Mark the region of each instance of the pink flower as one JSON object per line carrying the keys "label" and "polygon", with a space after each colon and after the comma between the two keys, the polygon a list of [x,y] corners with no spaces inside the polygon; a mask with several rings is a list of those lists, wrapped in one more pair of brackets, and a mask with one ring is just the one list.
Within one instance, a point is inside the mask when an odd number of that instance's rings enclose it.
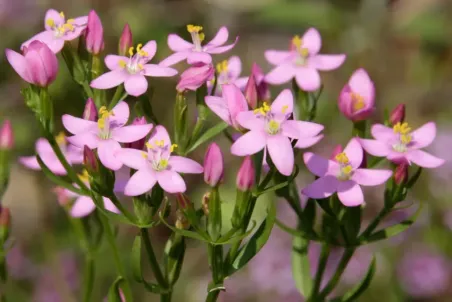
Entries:
{"label": "pink flower", "polygon": [[211,54],[218,54],[226,52],[232,49],[238,41],[238,36],[233,44],[223,46],[228,39],[229,34],[226,27],[221,27],[215,36],[210,42],[203,46],[201,44],[206,36],[202,33],[203,27],[201,26],[187,25],[187,29],[192,38],[192,43],[186,41],[176,34],[170,34],[168,37],[168,45],[171,50],[176,52],[161,62],[161,65],[166,66],[171,66],[186,59],[188,64],[192,64],[201,62],[209,65],[212,61]]}
{"label": "pink flower", "polygon": [[223,155],[219,146],[215,143],[211,143],[208,148],[205,155],[204,162],[204,180],[209,186],[213,187],[217,186],[220,181],[222,180],[223,176],[224,168],[224,164]]}
{"label": "pink flower", "polygon": [[302,190],[302,193],[312,198],[319,199],[327,198],[337,192],[339,200],[346,206],[352,207],[360,205],[364,203],[364,197],[360,186],[375,186],[385,183],[391,176],[393,171],[385,170],[359,169],[363,159],[363,150],[358,140],[354,137],[348,144],[342,153],[337,154],[334,160],[330,160],[314,154],[310,152],[305,153],[303,157],[307,168],[315,175],[319,178]]}
{"label": "pink flower", "polygon": [[230,125],[238,129],[240,128],[239,122],[237,121],[237,117],[239,113],[244,112],[248,110],[248,106],[245,98],[243,94],[238,87],[233,84],[224,84],[222,90],[223,97],[211,96],[205,96],[206,105],[216,114],[223,120]]}
{"label": "pink flower", "polygon": [[362,146],[369,154],[380,157],[387,157],[387,159],[397,164],[406,163],[410,164],[412,162],[421,167],[428,168],[435,168],[441,166],[445,161],[419,149],[429,146],[435,138],[436,134],[436,126],[434,122],[428,122],[413,132],[407,123],[397,123],[392,129],[380,124],[373,125],[371,129],[371,133],[375,140],[365,139],[360,140]]}
{"label": "pink flower", "polygon": [[374,84],[367,73],[364,69],[357,69],[352,75],[348,83],[345,85],[340,94],[338,103],[339,109],[344,115],[347,118],[353,121],[360,121],[369,118],[373,113],[375,109],[375,89]]}
{"label": "pink flower", "polygon": [[58,61],[55,54],[51,51],[47,45],[39,41],[32,41],[27,47],[23,48],[23,55],[9,49],[4,50],[8,61],[21,78],[30,83],[42,87],[46,87],[55,80],[58,72]]}
{"label": "pink flower", "polygon": [[118,47],[118,53],[121,55],[126,55],[128,50],[133,46],[133,37],[131,29],[128,23],[126,23],[121,34]]}
{"label": "pink flower", "polygon": [[296,36],[292,39],[290,51],[266,50],[265,55],[266,59],[272,64],[277,66],[265,77],[266,82],[277,85],[285,83],[295,77],[297,84],[302,90],[309,91],[313,91],[319,89],[321,84],[321,80],[318,71],[326,71],[333,70],[342,65],[346,57],[344,54],[334,55],[324,55],[318,54],[321,47],[321,37],[319,32],[314,28],[309,28],[302,37]]}
{"label": "pink flower", "polygon": [[65,41],[70,41],[79,37],[87,26],[88,18],[87,16],[78,17],[74,19],[65,19],[65,16],[63,12],[58,13],[55,9],[50,9],[46,12],[45,19],[45,31],[41,32],[22,44],[21,48],[28,47],[32,41],[37,40],[48,45],[48,46],[54,53],[58,53],[63,48]]}
{"label": "pink flower", "polygon": [[86,29],[86,43],[87,51],[95,55],[99,54],[104,48],[103,29],[101,21],[99,17],[95,11],[91,10],[88,16],[88,23]]}
{"label": "pink flower", "polygon": [[252,160],[250,156],[246,156],[241,165],[236,178],[236,185],[239,190],[244,192],[247,191],[251,190],[255,183],[255,171]]}
{"label": "pink flower", "polygon": [[180,80],[176,88],[177,91],[182,92],[186,90],[196,91],[196,90],[214,77],[214,72],[213,65],[211,64],[195,63],[181,74]]}
{"label": "pink flower", "polygon": [[13,148],[14,144],[14,137],[11,124],[9,120],[5,120],[1,126],[0,133],[0,150],[10,150]]}
{"label": "pink flower", "polygon": [[122,149],[118,154],[118,158],[127,166],[133,169],[137,170],[129,180],[124,189],[124,194],[128,196],[135,196],[143,194],[152,189],[157,182],[162,188],[162,189],[169,193],[180,193],[186,191],[186,185],[179,173],[189,173],[198,174],[203,172],[203,167],[195,161],[184,157],[171,155],[173,150],[177,145],[172,144],[169,136],[165,128],[159,125],[155,127],[154,131],[146,145],[147,152],[141,151],[134,149]]}
{"label": "pink flower", "polygon": [[126,102],[121,101],[109,112],[105,107],[101,107],[99,111],[99,118],[97,122],[86,120],[68,115],[63,115],[62,120],[64,126],[68,131],[75,135],[68,138],[69,142],[81,148],[85,145],[92,149],[97,149],[99,159],[104,166],[112,170],[117,170],[121,168],[122,162],[115,157],[115,153],[122,148],[119,143],[132,143],[146,136],[152,130],[152,124],[140,125],[133,125],[125,126],[129,118],[129,107]]}
{"label": "pink flower", "polygon": [[[66,175],[67,173],[65,169],[57,157],[47,140],[43,138],[39,138],[36,142],[35,146],[36,152],[41,158],[45,165],[54,173],[58,175]],[[70,164],[79,164],[83,163],[83,150],[77,147],[67,144],[67,139],[64,134],[65,133],[61,133],[55,138],[66,159]],[[20,157],[19,162],[28,168],[35,170],[42,170],[37,160],[37,156],[28,156],[26,157]]]}
{"label": "pink flower", "polygon": [[106,73],[95,79],[91,83],[91,87],[98,89],[108,89],[122,84],[123,82],[126,91],[129,95],[138,96],[146,92],[148,85],[146,78],[146,76],[155,77],[171,77],[178,73],[175,69],[154,64],[147,64],[155,55],[157,47],[155,41],[150,41],[146,45],[138,44],[136,51],[135,55],[133,46],[129,50],[130,57],[115,55],[108,55],[105,59],[105,64],[111,71]]}
{"label": "pink flower", "polygon": [[279,172],[284,175],[288,176],[292,173],[294,165],[294,155],[290,139],[296,139],[301,143],[306,139],[308,140],[316,136],[323,130],[323,126],[315,123],[290,120],[289,119],[293,111],[293,96],[290,90],[284,89],[279,95],[272,104],[270,108],[265,101],[263,107],[257,109],[252,111],[241,112],[237,114],[236,119],[239,125],[250,131],[237,139],[231,147],[231,152],[235,155],[242,156],[255,154],[265,148]]}
{"label": "pink flower", "polygon": [[[233,56],[228,59],[221,62],[216,65],[217,77],[217,85],[215,95],[221,95],[221,88],[223,84],[234,84],[242,90],[245,88],[248,78],[246,77],[240,77],[242,69],[242,64],[240,58],[237,56]],[[209,81],[211,82],[207,82],[208,90],[210,95],[213,87],[213,81]]]}

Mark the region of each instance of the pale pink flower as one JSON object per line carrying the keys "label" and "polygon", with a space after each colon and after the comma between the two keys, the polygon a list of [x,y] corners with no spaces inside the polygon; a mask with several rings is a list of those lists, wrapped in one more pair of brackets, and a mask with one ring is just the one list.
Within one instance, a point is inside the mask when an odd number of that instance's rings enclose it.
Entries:
{"label": "pale pink flower", "polygon": [[435,168],[441,166],[445,161],[421,150],[421,149],[430,145],[436,137],[436,126],[434,122],[429,122],[414,131],[409,127],[408,123],[397,123],[392,129],[381,124],[376,124],[372,126],[371,133],[375,140],[365,139],[360,140],[362,147],[371,155],[379,157],[387,157],[387,159],[399,165],[404,162],[409,164],[414,163],[420,167],[429,168]]}
{"label": "pale pink flower", "polygon": [[86,28],[88,20],[88,16],[83,16],[72,19],[66,19],[63,12],[58,13],[55,9],[49,9],[46,13],[44,23],[45,27],[45,31],[41,32],[22,44],[21,48],[28,47],[31,42],[37,40],[48,45],[48,46],[54,53],[58,53],[63,48],[65,41],[70,41],[79,37]]}
{"label": "pale pink flower", "polygon": [[117,55],[107,55],[105,59],[105,64],[110,70],[92,81],[90,85],[94,88],[99,89],[107,89],[115,87],[124,83],[125,90],[129,95],[138,96],[146,92],[148,85],[146,78],[146,76],[153,77],[170,77],[176,75],[177,71],[175,69],[154,64],[147,64],[155,55],[157,48],[156,41],[150,41],[144,45],[140,44],[136,47],[136,53],[134,53],[134,49],[132,46],[129,50],[129,57]]}
{"label": "pale pink flower", "polygon": [[334,160],[330,160],[314,154],[310,152],[305,153],[303,157],[307,168],[315,175],[319,178],[302,190],[302,193],[312,198],[319,199],[327,198],[337,192],[339,200],[346,206],[352,207],[360,205],[364,203],[364,198],[362,190],[360,186],[376,186],[384,183],[392,176],[392,171],[388,170],[364,169],[359,168],[363,160],[363,150],[357,138],[353,138],[348,144],[342,153],[336,155]]}
{"label": "pale pink flower", "polygon": [[289,120],[293,112],[293,96],[290,90],[287,89],[282,91],[270,106],[265,103],[262,107],[252,111],[241,112],[237,114],[236,119],[239,125],[244,128],[251,130],[235,141],[231,147],[231,151],[234,155],[243,156],[254,154],[264,149],[268,152],[273,162],[280,173],[287,176],[292,173],[294,166],[294,155],[291,143],[291,139],[297,139],[302,146],[304,140],[310,140],[318,135],[323,129],[323,126],[315,123],[292,120]]}
{"label": "pale pink flower", "polygon": [[222,46],[228,41],[229,33],[226,27],[221,27],[213,39],[205,45],[203,47],[202,43],[205,37],[204,33],[202,33],[203,27],[191,25],[187,25],[187,29],[192,38],[192,43],[186,41],[176,34],[170,34],[168,37],[168,45],[171,50],[176,52],[161,62],[161,65],[166,66],[170,66],[187,59],[188,64],[192,64],[201,62],[209,65],[212,61],[211,54],[218,54],[226,52],[232,49],[238,41],[238,37],[237,36],[233,44]]}
{"label": "pale pink flower", "polygon": [[319,54],[321,46],[321,37],[319,32],[314,28],[309,28],[302,37],[296,36],[292,39],[290,51],[268,50],[265,53],[266,59],[272,64],[277,66],[265,77],[266,82],[277,85],[285,83],[295,78],[298,85],[303,91],[314,91],[320,88],[321,84],[321,80],[318,71],[327,71],[336,69],[343,64],[346,57],[344,54],[334,55],[325,55]]}
{"label": "pale pink flower", "polygon": [[[243,91],[245,87],[249,77],[240,77],[242,70],[242,62],[238,56],[233,56],[226,60],[222,61],[216,65],[217,77],[217,84],[216,88],[215,95],[221,95],[222,89],[222,84],[234,84],[238,87]],[[210,95],[213,88],[213,80],[208,82],[207,81],[208,91]]]}
{"label": "pale pink flower", "polygon": [[128,196],[135,196],[143,194],[151,190],[157,182],[161,186],[163,190],[169,193],[180,193],[186,191],[186,185],[179,173],[187,173],[198,174],[203,172],[203,167],[195,161],[184,157],[171,155],[173,150],[177,145],[172,144],[168,133],[164,127],[159,125],[155,129],[146,145],[148,152],[125,148],[120,151],[117,156],[125,165],[133,169],[137,170],[132,176],[124,188],[124,194]]}
{"label": "pale pink flower", "polygon": [[106,107],[101,107],[99,111],[99,118],[97,122],[86,120],[65,114],[62,118],[63,126],[71,133],[75,135],[67,138],[69,142],[81,148],[85,145],[92,149],[97,149],[99,159],[104,166],[112,170],[119,170],[123,163],[116,158],[115,153],[122,148],[119,143],[132,143],[146,136],[152,130],[152,124],[138,125],[133,125],[125,126],[129,118],[129,107],[126,102],[121,101],[114,107],[112,111],[107,111]]}

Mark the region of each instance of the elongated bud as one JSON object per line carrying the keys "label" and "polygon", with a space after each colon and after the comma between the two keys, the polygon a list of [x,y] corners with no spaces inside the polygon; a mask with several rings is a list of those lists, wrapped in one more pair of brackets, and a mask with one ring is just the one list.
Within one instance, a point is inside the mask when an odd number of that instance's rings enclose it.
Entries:
{"label": "elongated bud", "polygon": [[257,108],[258,100],[258,94],[256,82],[255,77],[252,73],[248,79],[248,81],[245,88],[244,94],[248,104],[251,109],[255,109]]}
{"label": "elongated bud", "polygon": [[220,148],[216,143],[211,143],[206,152],[204,160],[204,181],[209,185],[213,187],[217,186],[223,177],[224,167],[223,155]]}
{"label": "elongated bud", "polygon": [[268,84],[264,81],[265,75],[262,69],[257,63],[253,63],[251,71],[251,73],[254,77],[255,82],[257,86],[258,103],[259,102],[261,102],[266,101],[271,99],[271,96]]}
{"label": "elongated bud", "polygon": [[330,159],[336,161],[336,156],[341,153],[343,152],[343,148],[342,145],[338,144],[340,145],[336,145],[335,148],[334,148],[332,153]]}
{"label": "elongated bud", "polygon": [[86,102],[83,114],[83,119],[91,121],[97,121],[98,119],[98,111],[94,102],[92,99],[93,98],[88,98]]}
{"label": "elongated bud", "polygon": [[404,163],[402,163],[396,167],[394,174],[394,179],[396,184],[398,185],[405,184],[408,178],[408,164]]}
{"label": "elongated bud", "polygon": [[175,224],[176,228],[181,229],[187,229],[190,227],[190,223],[189,222],[182,211],[179,209],[177,210],[176,211],[176,220]]}
{"label": "elongated bud", "polygon": [[[131,148],[139,150],[143,150],[144,147],[146,142],[146,137],[143,137],[143,138],[137,141],[130,143],[125,144],[125,145],[127,148]],[[132,123],[132,125],[143,125],[147,124],[145,117],[136,117]]]}
{"label": "elongated bud", "polygon": [[398,123],[403,123],[405,119],[405,104],[398,104],[392,112],[391,112],[389,120],[391,125],[393,126],[397,124]]}
{"label": "elongated bud", "polygon": [[209,204],[210,196],[210,192],[208,192],[204,194],[202,198],[202,209],[204,213],[205,216],[208,216],[209,214]]}
{"label": "elongated bud", "polygon": [[215,71],[213,65],[211,64],[196,63],[183,72],[180,76],[180,80],[176,87],[177,92],[182,92],[188,90],[195,91],[204,84],[208,81],[210,81],[214,76]]}
{"label": "elongated bud", "polygon": [[88,52],[94,54],[92,55],[97,55],[103,50],[104,46],[103,33],[103,29],[101,21],[99,17],[95,11],[91,10],[88,16],[88,22],[86,30],[86,47]]}
{"label": "elongated bud", "polygon": [[9,232],[11,224],[11,216],[9,208],[2,206],[0,206],[0,242],[3,243],[7,240],[9,236]]}
{"label": "elongated bud", "polygon": [[0,149],[3,150],[10,150],[13,148],[14,142],[14,138],[11,124],[9,120],[5,120],[0,130]]}
{"label": "elongated bud", "polygon": [[128,23],[126,23],[122,32],[119,42],[119,46],[118,53],[123,56],[126,55],[127,55],[128,50],[133,46],[133,40],[132,33],[130,27]]}
{"label": "elongated bud", "polygon": [[239,190],[244,191],[248,191],[254,186],[255,182],[255,172],[252,160],[250,156],[246,156],[239,170],[236,181],[236,185]]}
{"label": "elongated bud", "polygon": [[84,164],[87,171],[91,174],[94,172],[98,172],[99,170],[99,164],[98,164],[96,156],[92,150],[90,149],[85,145],[84,148],[83,152],[84,160]]}
{"label": "elongated bud", "polygon": [[192,205],[191,201],[189,200],[188,196],[182,193],[178,193],[176,196],[177,201],[180,209],[185,209]]}

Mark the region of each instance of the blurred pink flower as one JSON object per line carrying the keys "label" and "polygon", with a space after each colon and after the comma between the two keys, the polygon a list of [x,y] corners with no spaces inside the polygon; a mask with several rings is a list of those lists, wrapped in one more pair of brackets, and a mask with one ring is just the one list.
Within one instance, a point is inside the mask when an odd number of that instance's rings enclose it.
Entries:
{"label": "blurred pink flower", "polygon": [[181,74],[180,79],[176,87],[177,91],[182,92],[186,90],[196,91],[196,90],[214,77],[214,73],[213,64],[208,64],[198,63],[191,66]]}
{"label": "blurred pink flower", "polygon": [[[240,77],[242,70],[242,64],[240,58],[237,56],[233,56],[226,60],[222,61],[216,65],[217,77],[217,84],[216,88],[215,95],[221,95],[222,91],[222,84],[234,84],[242,90],[245,88],[248,78],[246,77]],[[210,95],[213,88],[213,81],[207,81],[208,91]]]}

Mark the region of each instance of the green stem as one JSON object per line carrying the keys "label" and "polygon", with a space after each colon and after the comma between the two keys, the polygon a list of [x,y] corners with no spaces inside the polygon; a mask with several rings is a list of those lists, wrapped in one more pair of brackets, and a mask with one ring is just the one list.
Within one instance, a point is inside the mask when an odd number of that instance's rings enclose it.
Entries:
{"label": "green stem", "polygon": [[123,85],[119,85],[116,90],[114,95],[108,107],[109,110],[112,110],[118,103],[121,99],[121,97],[124,91],[124,89]]}
{"label": "green stem", "polygon": [[118,208],[118,209],[130,222],[134,222],[136,220],[134,216],[123,206],[114,193],[112,193],[109,197],[114,205]]}
{"label": "green stem", "polygon": [[95,270],[94,261],[92,257],[91,256],[87,256],[85,260],[85,264],[83,282],[83,287],[82,285],[83,291],[83,302],[88,302],[92,301],[92,296],[94,284],[95,276]]}
{"label": "green stem", "polygon": [[316,298],[319,293],[323,276],[327,263],[330,252],[330,248],[328,244],[329,243],[323,243],[322,246],[321,254],[319,260],[316,274],[314,282],[313,290],[311,292],[311,296],[309,300],[310,301],[315,301]]}
{"label": "green stem", "polygon": [[217,300],[219,296],[220,291],[211,291],[213,292],[209,292],[207,298],[206,297],[206,302],[213,302],[217,301]]}
{"label": "green stem", "polygon": [[377,228],[379,224],[386,215],[389,214],[390,211],[391,210],[385,207],[384,207],[374,219],[363,232],[360,237],[360,240],[364,240],[371,235],[373,231]]}

